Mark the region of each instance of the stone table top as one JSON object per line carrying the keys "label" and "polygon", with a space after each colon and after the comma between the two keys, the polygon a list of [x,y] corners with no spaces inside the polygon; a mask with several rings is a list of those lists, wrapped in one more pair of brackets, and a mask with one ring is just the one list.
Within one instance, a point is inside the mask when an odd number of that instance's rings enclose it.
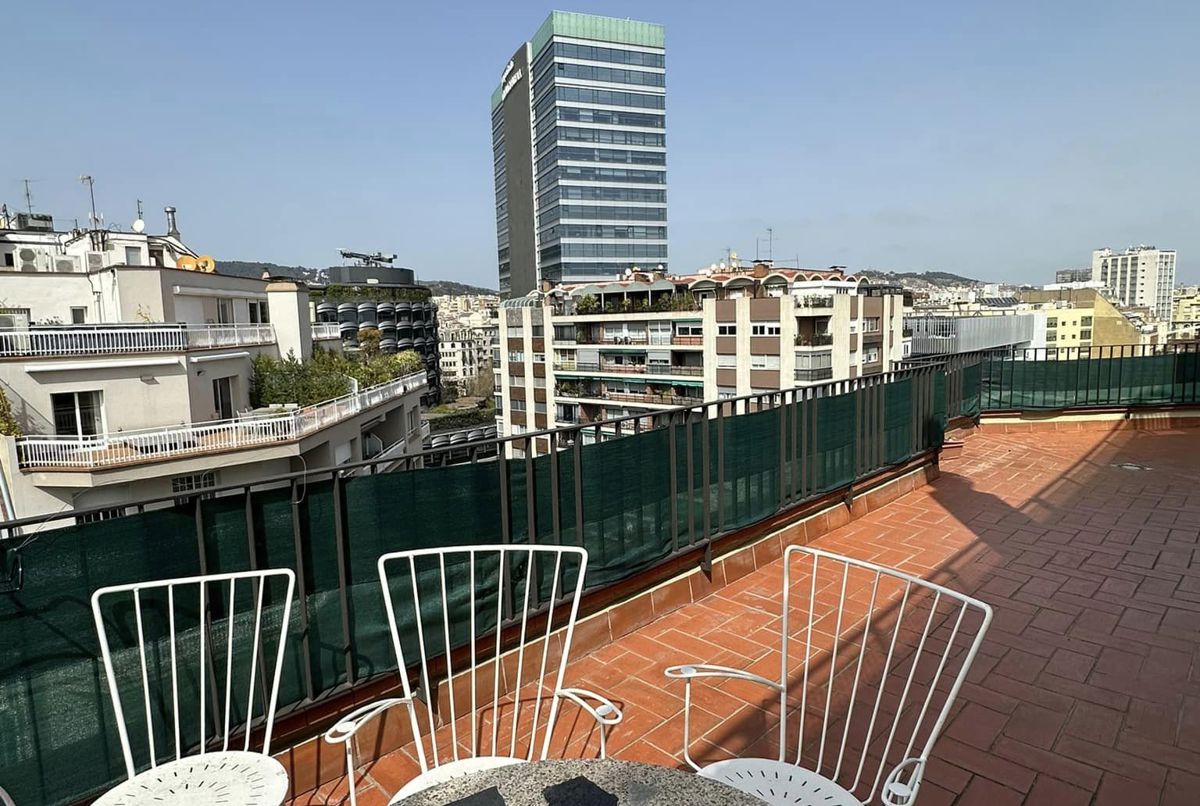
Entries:
{"label": "stone table top", "polygon": [[550,760],[502,767],[451,780],[398,801],[396,806],[685,806],[690,803],[705,806],[762,806],[761,801],[726,785],[691,773],[659,766],[609,759],[605,760]]}

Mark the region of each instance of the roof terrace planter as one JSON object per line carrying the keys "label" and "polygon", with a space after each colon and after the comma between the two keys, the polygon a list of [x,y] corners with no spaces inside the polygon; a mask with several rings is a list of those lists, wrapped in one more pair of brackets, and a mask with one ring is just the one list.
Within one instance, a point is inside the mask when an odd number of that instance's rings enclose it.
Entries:
{"label": "roof terrace planter", "polygon": [[310,298],[315,302],[329,302],[333,303],[344,302],[430,302],[432,298],[432,290],[422,287],[393,287],[370,285],[349,285],[333,284],[321,289],[310,289]]}

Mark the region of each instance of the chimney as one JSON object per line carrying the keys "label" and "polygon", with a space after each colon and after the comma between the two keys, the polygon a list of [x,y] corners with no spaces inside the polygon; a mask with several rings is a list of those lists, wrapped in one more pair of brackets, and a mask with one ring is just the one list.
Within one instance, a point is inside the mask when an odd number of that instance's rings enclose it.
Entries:
{"label": "chimney", "polygon": [[180,234],[177,228],[176,213],[176,209],[172,206],[168,206],[164,208],[167,219],[167,237],[179,238]]}

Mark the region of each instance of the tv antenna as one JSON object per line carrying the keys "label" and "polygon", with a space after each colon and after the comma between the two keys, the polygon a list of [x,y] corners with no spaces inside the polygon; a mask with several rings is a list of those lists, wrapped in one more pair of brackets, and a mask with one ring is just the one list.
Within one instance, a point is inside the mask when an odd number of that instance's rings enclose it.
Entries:
{"label": "tv antenna", "polygon": [[31,185],[33,180],[27,178],[23,180],[24,188],[24,194],[28,213],[32,215],[33,211]]}
{"label": "tv antenna", "polygon": [[143,204],[141,199],[136,199],[137,215],[135,220],[132,224],[132,230],[136,233],[142,233],[145,229],[145,223],[143,213]]}

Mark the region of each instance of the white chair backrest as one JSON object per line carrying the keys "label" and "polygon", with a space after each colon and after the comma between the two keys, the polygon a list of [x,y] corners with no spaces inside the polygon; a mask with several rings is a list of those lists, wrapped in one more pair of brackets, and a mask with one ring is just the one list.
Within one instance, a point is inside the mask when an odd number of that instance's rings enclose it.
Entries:
{"label": "white chair backrest", "polygon": [[[252,732],[263,728],[262,752],[268,754],[292,604],[295,574],[287,568],[171,579],[101,588],[92,595],[92,608],[120,740],[129,778],[142,764],[154,765],[210,750],[250,750]],[[230,744],[236,735],[243,734],[240,746]]]}
{"label": "white chair backrest", "polygon": [[415,700],[408,710],[422,772],[451,761],[482,756],[545,758],[560,700],[554,695],[562,686],[587,565],[587,550],[569,546],[482,545],[396,552],[381,556],[377,564],[404,695]]}
{"label": "white chair backrest", "polygon": [[927,758],[972,663],[992,616],[988,605],[938,585],[884,567],[805,547],[791,546],[785,552],[781,658],[784,692],[781,703],[780,761],[792,761],[843,786],[866,804],[873,801],[890,772],[905,758]]}
{"label": "white chair backrest", "polygon": [[0,789],[0,806],[15,806],[14,802],[2,786]]}

